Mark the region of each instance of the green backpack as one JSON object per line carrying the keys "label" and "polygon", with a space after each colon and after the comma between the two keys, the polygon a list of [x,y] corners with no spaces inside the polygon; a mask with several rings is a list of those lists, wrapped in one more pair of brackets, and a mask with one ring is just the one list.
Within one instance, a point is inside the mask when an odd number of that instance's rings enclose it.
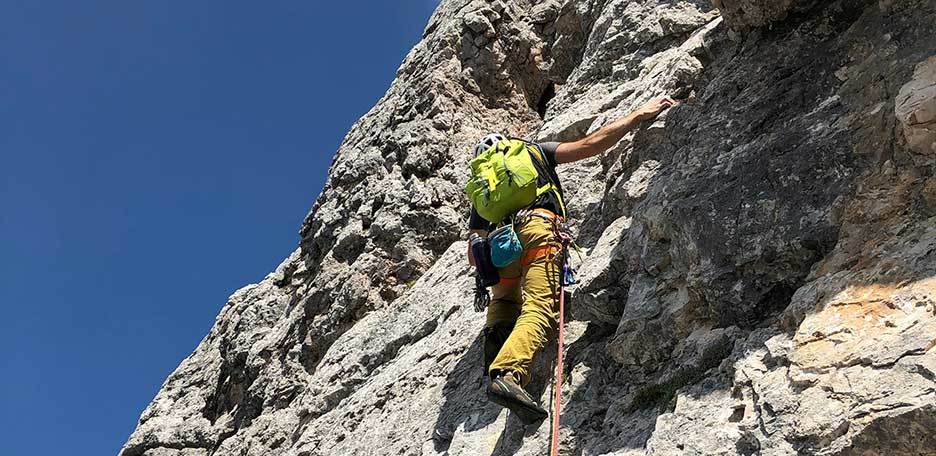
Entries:
{"label": "green backpack", "polygon": [[[539,196],[549,191],[554,191],[561,205],[563,205],[557,186],[552,183],[546,170],[546,165],[537,146],[518,139],[505,139],[492,146],[469,162],[470,177],[465,187],[465,191],[472,205],[481,217],[495,224],[500,222],[514,213],[535,203]],[[539,186],[538,181],[542,173],[547,184]]]}

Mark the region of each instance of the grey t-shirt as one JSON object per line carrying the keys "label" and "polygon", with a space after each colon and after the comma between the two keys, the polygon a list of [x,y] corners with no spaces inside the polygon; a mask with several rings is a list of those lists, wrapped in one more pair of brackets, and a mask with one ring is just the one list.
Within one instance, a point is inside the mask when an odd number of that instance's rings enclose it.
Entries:
{"label": "grey t-shirt", "polygon": [[[550,181],[557,185],[560,196],[564,202],[564,197],[559,180],[555,170],[557,165],[556,156],[556,151],[560,143],[558,142],[546,142],[535,144],[542,152],[543,158],[545,159],[548,176],[539,176],[540,181],[538,185],[543,185]],[[561,203],[553,192],[547,192],[540,196],[539,199],[530,207],[537,208],[543,208],[561,216],[565,216],[563,209],[563,203]],[[492,229],[491,223],[481,217],[473,207],[469,219],[469,229],[488,230]]]}

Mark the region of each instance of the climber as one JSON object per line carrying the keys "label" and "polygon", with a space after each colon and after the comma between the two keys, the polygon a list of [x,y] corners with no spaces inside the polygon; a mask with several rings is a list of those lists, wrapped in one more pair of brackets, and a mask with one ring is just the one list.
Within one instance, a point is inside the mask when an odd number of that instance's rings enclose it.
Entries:
{"label": "climber", "polygon": [[[557,227],[565,220],[566,212],[562,190],[555,169],[558,164],[574,162],[600,154],[613,146],[641,121],[655,118],[658,114],[676,103],[672,98],[663,96],[651,100],[628,115],[576,141],[533,143],[508,139],[499,134],[488,135],[475,147],[471,178],[465,190],[473,204],[468,227],[473,240],[482,239],[488,242],[486,262],[493,261],[496,272],[484,330],[484,361],[490,380],[487,390],[488,399],[511,410],[525,425],[544,419],[548,414],[523,388],[530,380],[530,370],[534,355],[546,344],[548,331],[555,328],[558,315],[559,277],[564,256],[556,237]],[[535,182],[521,188],[526,174],[535,175]],[[469,263],[482,269],[473,254],[469,246]],[[505,201],[512,201],[513,206],[499,206]],[[502,162],[501,173],[495,172]]]}

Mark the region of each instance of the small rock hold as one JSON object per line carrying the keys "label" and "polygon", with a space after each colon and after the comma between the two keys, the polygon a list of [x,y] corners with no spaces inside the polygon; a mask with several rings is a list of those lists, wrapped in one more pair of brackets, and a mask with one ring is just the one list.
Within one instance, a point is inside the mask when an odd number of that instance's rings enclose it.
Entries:
{"label": "small rock hold", "polygon": [[433,432],[432,439],[438,442],[448,442],[452,440],[454,436],[453,432],[445,427],[439,427]]}
{"label": "small rock hold", "polygon": [[493,36],[495,34],[493,25],[486,16],[476,11],[468,14],[464,18],[465,25],[474,32],[478,34],[490,35]]}
{"label": "small rock hold", "polygon": [[834,72],[835,77],[841,81],[845,82],[848,78],[848,68],[847,66],[843,66]]}
{"label": "small rock hold", "polygon": [[556,30],[556,27],[554,23],[553,23],[546,25],[543,29],[543,34],[547,36],[551,36],[555,34]]}
{"label": "small rock hold", "polygon": [[890,160],[885,161],[885,162],[882,167],[882,171],[883,175],[888,176],[892,176],[895,174],[896,170],[892,161]]}

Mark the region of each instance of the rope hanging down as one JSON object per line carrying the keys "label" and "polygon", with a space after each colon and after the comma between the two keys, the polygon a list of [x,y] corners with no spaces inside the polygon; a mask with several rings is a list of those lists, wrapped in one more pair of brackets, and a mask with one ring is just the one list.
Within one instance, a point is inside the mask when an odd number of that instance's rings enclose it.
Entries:
{"label": "rope hanging down", "polygon": [[554,409],[552,415],[552,427],[551,431],[552,439],[550,456],[558,456],[558,451],[559,443],[558,438],[560,417],[561,405],[561,391],[563,367],[564,326],[564,288],[560,286],[558,329],[558,350],[555,374],[555,386]]}
{"label": "rope hanging down", "polygon": [[564,366],[564,360],[563,356],[564,348],[564,286],[576,283],[574,272],[569,262],[568,249],[570,245],[575,245],[570,232],[557,220],[554,224],[554,231],[562,246],[561,253],[562,257],[559,286],[559,304],[557,350],[557,354],[554,385],[554,391],[551,432],[550,456],[558,456],[559,446],[559,430],[561,407],[561,395]]}

